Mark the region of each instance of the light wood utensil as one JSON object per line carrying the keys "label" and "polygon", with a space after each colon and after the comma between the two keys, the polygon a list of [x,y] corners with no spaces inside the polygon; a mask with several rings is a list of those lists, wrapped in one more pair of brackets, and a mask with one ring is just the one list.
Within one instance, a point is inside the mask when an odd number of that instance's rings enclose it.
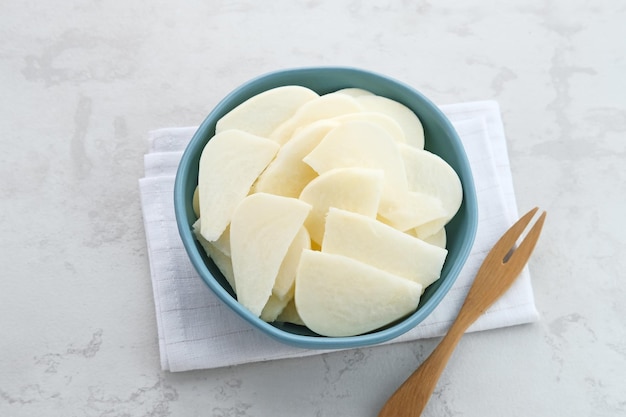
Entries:
{"label": "light wood utensil", "polygon": [[518,220],[500,239],[489,253],[480,268],[456,319],[447,333],[432,353],[421,365],[399,388],[390,398],[379,413],[377,417],[415,417],[420,416],[426,405],[448,360],[462,336],[469,326],[493,304],[513,283],[527,262],[539,237],[547,212],[543,212],[517,248],[516,243],[539,208],[534,208]]}

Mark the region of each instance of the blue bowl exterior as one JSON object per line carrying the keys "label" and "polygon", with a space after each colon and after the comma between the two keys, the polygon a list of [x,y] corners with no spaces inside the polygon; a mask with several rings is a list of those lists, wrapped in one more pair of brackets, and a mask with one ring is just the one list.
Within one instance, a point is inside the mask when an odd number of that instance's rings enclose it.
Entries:
{"label": "blue bowl exterior", "polygon": [[[330,349],[351,348],[381,343],[399,336],[412,329],[430,314],[451,288],[462,268],[472,248],[478,223],[478,210],[472,173],[462,144],[456,132],[448,120],[434,104],[413,88],[400,82],[381,75],[359,69],[342,67],[315,67],[283,70],[267,74],[254,79],[237,88],[222,100],[200,125],[182,156],[175,181],[174,198],[175,213],[180,235],[191,262],[203,280],[216,295],[235,312],[254,326],[277,340],[298,347],[313,349]],[[322,94],[349,87],[362,88],[402,103],[415,112],[422,122],[425,132],[425,148],[443,158],[455,169],[463,185],[464,199],[459,211],[447,226],[448,244],[448,254],[440,279],[427,288],[416,311],[402,320],[367,334],[348,337],[327,337],[316,335],[304,327],[285,323],[267,323],[252,314],[238,302],[232,290],[217,267],[206,255],[194,237],[191,227],[196,219],[192,206],[192,196],[197,184],[199,158],[204,146],[214,134],[216,122],[236,106],[251,97],[266,90],[285,85],[302,85]]]}

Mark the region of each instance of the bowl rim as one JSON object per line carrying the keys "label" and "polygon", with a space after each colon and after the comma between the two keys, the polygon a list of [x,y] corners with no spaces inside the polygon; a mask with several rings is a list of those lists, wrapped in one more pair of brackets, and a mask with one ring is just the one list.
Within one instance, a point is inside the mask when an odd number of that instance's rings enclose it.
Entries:
{"label": "bowl rim", "polygon": [[[205,118],[194,134],[182,155],[175,179],[173,196],[175,215],[178,231],[189,259],[203,281],[218,298],[237,314],[252,325],[273,338],[289,345],[310,349],[332,349],[353,348],[378,344],[395,338],[414,328],[428,316],[442,300],[453,285],[466,262],[475,239],[478,219],[478,210],[475,187],[471,170],[463,144],[451,123],[439,108],[421,93],[409,85],[388,76],[360,68],[339,66],[320,66],[283,69],[265,73],[249,80],[240,85],[224,97]],[[342,337],[313,336],[290,333],[260,319],[240,304],[215,278],[202,258],[195,241],[188,215],[185,186],[188,181],[197,179],[191,178],[189,171],[195,155],[202,150],[214,132],[214,125],[220,117],[249,97],[268,89],[260,86],[280,80],[307,76],[339,73],[349,77],[354,76],[367,77],[402,90],[427,106],[459,146],[462,167],[466,168],[464,174],[457,173],[463,182],[463,205],[465,205],[468,226],[467,237],[462,243],[458,253],[457,259],[448,272],[446,278],[428,300],[415,311],[392,325],[361,335]],[[289,85],[280,81],[279,85]]]}

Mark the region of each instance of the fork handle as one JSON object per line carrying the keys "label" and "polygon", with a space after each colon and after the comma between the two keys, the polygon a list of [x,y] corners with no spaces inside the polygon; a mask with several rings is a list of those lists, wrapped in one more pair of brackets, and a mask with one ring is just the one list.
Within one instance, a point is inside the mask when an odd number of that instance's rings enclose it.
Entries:
{"label": "fork handle", "polygon": [[390,398],[378,414],[378,417],[419,417],[427,404],[448,361],[468,326],[465,323],[457,321],[452,326],[448,332],[429,356],[407,379]]}

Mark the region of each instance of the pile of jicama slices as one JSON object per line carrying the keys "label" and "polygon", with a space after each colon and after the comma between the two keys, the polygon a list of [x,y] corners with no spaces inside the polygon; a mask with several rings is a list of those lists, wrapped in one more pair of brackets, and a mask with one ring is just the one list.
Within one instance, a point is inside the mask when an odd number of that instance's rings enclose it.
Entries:
{"label": "pile of jicama slices", "polygon": [[198,220],[193,227],[198,240],[236,292],[238,302],[264,320],[298,323],[324,336],[351,336],[375,330],[415,311],[425,287],[439,278],[447,254],[445,226],[457,212],[462,200],[461,183],[455,171],[441,158],[425,150],[423,128],[417,116],[403,104],[361,89],[350,88],[323,95],[301,86],[283,86],[263,92],[240,104],[217,122],[215,136],[209,140],[201,156],[194,205]]}

